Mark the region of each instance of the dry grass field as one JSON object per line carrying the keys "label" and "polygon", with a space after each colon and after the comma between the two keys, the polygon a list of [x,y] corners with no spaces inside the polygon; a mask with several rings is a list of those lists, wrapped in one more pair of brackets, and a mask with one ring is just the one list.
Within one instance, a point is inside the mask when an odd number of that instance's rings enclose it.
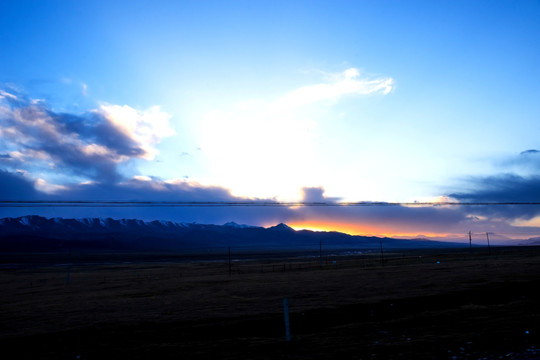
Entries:
{"label": "dry grass field", "polygon": [[[233,261],[231,269],[226,259],[211,261],[182,261],[173,254],[79,254],[70,256],[1,254],[0,259],[6,266],[0,270],[0,344],[7,359],[375,359],[540,359],[540,294],[540,248],[503,248],[464,250],[427,250],[385,254],[384,264],[376,254],[333,257],[317,258],[288,258]],[[292,341],[285,341],[283,298],[289,299]]]}

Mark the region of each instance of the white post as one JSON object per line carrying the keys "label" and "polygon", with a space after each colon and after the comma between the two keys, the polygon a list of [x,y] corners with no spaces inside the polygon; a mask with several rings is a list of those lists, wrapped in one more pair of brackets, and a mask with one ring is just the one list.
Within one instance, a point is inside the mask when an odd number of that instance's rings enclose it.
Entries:
{"label": "white post", "polygon": [[286,341],[290,341],[291,340],[290,327],[289,314],[289,310],[288,299],[284,297],[283,301],[284,317],[285,325],[286,337]]}

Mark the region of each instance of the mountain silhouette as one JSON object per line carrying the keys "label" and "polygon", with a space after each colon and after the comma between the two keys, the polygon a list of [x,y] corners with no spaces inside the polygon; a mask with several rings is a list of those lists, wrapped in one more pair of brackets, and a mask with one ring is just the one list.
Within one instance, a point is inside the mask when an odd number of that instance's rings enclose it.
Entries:
{"label": "mountain silhouette", "polygon": [[324,243],[325,249],[379,249],[382,241],[385,248],[407,249],[414,248],[435,248],[464,246],[466,244],[431,241],[422,239],[410,240],[349,235],[338,232],[317,232],[306,230],[297,231],[282,223],[268,228],[237,224],[232,222],[221,225],[190,223],[182,223],[155,220],[147,222],[135,219],[89,218],[76,219],[48,218],[33,215],[21,217],[0,219],[0,250],[29,252],[36,251],[60,251],[68,249],[117,250],[164,250],[169,251],[190,249],[238,247],[249,248],[270,248],[287,250],[307,248],[313,249]]}

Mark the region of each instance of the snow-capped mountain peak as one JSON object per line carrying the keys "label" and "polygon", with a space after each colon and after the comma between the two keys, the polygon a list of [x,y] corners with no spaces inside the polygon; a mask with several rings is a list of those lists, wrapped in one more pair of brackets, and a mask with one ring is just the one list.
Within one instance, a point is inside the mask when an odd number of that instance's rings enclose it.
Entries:
{"label": "snow-capped mountain peak", "polygon": [[254,226],[242,224],[238,224],[238,223],[231,221],[232,222],[228,222],[223,225],[224,226],[238,228],[254,228]]}

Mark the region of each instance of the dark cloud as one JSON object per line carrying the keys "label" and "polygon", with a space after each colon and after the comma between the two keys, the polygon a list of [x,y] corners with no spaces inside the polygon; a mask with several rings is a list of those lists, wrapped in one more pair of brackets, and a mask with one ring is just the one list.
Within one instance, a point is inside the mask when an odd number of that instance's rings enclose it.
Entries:
{"label": "dark cloud", "polygon": [[449,207],[436,207],[428,206],[410,207],[398,205],[390,205],[379,204],[371,206],[369,205],[361,206],[313,206],[302,208],[294,214],[295,220],[304,221],[317,221],[329,223],[342,224],[350,224],[382,229],[386,228],[389,231],[408,233],[413,232],[446,232],[458,230],[462,231],[459,227],[463,225],[463,229],[465,229],[464,223],[468,222],[467,214],[463,210]]}
{"label": "dark cloud", "polygon": [[58,130],[65,136],[71,136],[76,135],[87,143],[92,144],[98,144],[110,150],[114,155],[124,155],[132,157],[140,157],[146,152],[131,138],[124,132],[105,118],[103,114],[92,112],[81,115],[76,115],[65,113],[55,113],[49,110],[46,112],[58,126]]}
{"label": "dark cloud", "polygon": [[[103,107],[98,111],[87,112],[81,115],[54,112],[43,103],[32,101],[20,96],[1,92],[0,97],[0,129],[3,140],[3,145],[0,151],[9,152],[2,158],[11,160],[13,168],[23,168],[29,170],[40,168],[44,171],[61,172],[103,182],[114,183],[122,178],[117,166],[131,159],[152,156],[148,153],[151,143],[159,142],[159,137],[152,134],[142,136],[137,133],[137,126],[148,126],[145,122],[152,122],[129,107],[107,107]],[[109,111],[117,111],[115,117]]]}
{"label": "dark cloud", "polygon": [[238,201],[239,199],[232,196],[229,190],[218,186],[204,186],[187,182],[179,182],[171,183],[155,179],[143,180],[132,179],[126,181],[112,184],[110,183],[95,183],[71,185],[57,195],[64,199],[97,200],[140,201],[166,201],[189,202],[202,202],[206,201],[217,202]]}
{"label": "dark cloud", "polygon": [[[236,206],[232,204],[246,201],[246,199],[233,196],[228,189],[217,186],[205,186],[195,183],[181,181],[172,183],[154,179],[139,180],[135,179],[114,183],[94,183],[66,185],[60,188],[53,194],[46,194],[35,189],[33,182],[18,174],[0,170],[0,180],[2,184],[0,195],[0,200],[6,200],[85,201],[123,201],[156,202],[205,202],[224,203],[224,206],[188,206],[178,207],[138,206],[127,204],[123,206],[71,207],[64,207],[20,208],[0,207],[0,217],[34,214],[51,217],[93,217],[138,218],[144,220],[169,220],[181,222],[213,223],[220,224],[231,221],[253,225],[272,225],[292,219],[293,210],[283,207],[268,206],[254,207]],[[275,202],[267,199],[252,199],[251,202],[263,201],[269,203]]]}
{"label": "dark cloud", "polygon": [[36,200],[45,198],[46,196],[38,192],[34,187],[33,182],[24,177],[24,175],[17,173],[12,173],[4,170],[0,170],[0,200],[8,201],[29,200]]}
{"label": "dark cloud", "polygon": [[61,171],[103,181],[114,181],[120,178],[117,169],[117,160],[120,155],[126,153],[125,147],[125,136],[117,136],[119,146],[111,147],[110,135],[101,130],[104,121],[95,115],[91,121],[82,117],[64,114],[55,114],[37,105],[28,106],[14,109],[10,114],[1,118],[2,126],[10,129],[9,133],[5,131],[4,137],[19,154],[18,160],[18,166],[28,168],[35,166],[42,162],[49,163],[52,171]]}
{"label": "dark cloud", "polygon": [[[506,174],[502,175],[471,179],[473,190],[448,195],[462,202],[482,202],[505,203],[519,202],[522,203],[535,203],[540,202],[540,176],[534,176],[524,177],[513,174]],[[475,207],[478,213],[495,216],[500,215],[510,219],[523,218],[531,218],[540,214],[540,206],[530,205],[506,205],[502,206],[481,206]]]}
{"label": "dark cloud", "polygon": [[326,204],[325,206],[309,206],[295,208],[293,212],[288,214],[288,221],[292,223],[305,223],[333,225],[337,228],[341,225],[350,229],[355,228],[359,231],[373,232],[382,231],[388,233],[415,234],[420,235],[438,233],[443,234],[453,233],[464,234],[471,229],[479,227],[483,230],[491,226],[485,223],[480,226],[480,222],[471,215],[469,209],[455,206],[406,206],[387,203],[378,203],[374,204],[366,203],[362,206],[352,205],[339,205],[339,199],[324,197],[324,187],[315,188],[304,188],[304,202]]}
{"label": "dark cloud", "polygon": [[326,200],[324,196],[324,189],[319,187],[306,187],[302,189],[303,196],[302,197],[304,202],[325,202]]}
{"label": "dark cloud", "polygon": [[515,174],[505,174],[503,175],[472,179],[471,183],[475,186],[475,190],[468,192],[450,194],[449,196],[453,197],[462,201],[481,202],[540,202],[540,176],[523,177]]}
{"label": "dark cloud", "polygon": [[[194,221],[204,223],[223,223],[231,221],[255,225],[273,224],[286,221],[291,216],[292,212],[289,208],[267,207],[245,207],[232,205],[247,201],[247,199],[233,196],[228,189],[217,186],[205,186],[196,183],[180,181],[172,183],[154,179],[143,180],[131,179],[131,180],[115,184],[92,184],[72,186],[58,194],[63,198],[87,200],[93,201],[98,199],[128,201],[179,202],[202,202],[223,203],[225,206],[205,207],[194,206],[176,207],[169,207],[129,208],[125,209],[132,215],[137,214],[145,218],[173,219],[179,221]],[[271,200],[251,199],[251,202],[262,202],[271,203]]]}
{"label": "dark cloud", "polygon": [[518,156],[513,156],[499,161],[497,165],[510,171],[517,171],[522,172],[537,173],[540,169],[540,150],[533,149],[529,149],[521,152]]}
{"label": "dark cloud", "polygon": [[528,150],[527,150],[520,153],[520,155],[528,155],[539,154],[540,152],[540,150],[532,149]]}
{"label": "dark cloud", "polygon": [[342,198],[336,197],[328,197],[324,195],[325,189],[322,187],[302,187],[302,201],[306,203],[333,203],[338,201]]}

